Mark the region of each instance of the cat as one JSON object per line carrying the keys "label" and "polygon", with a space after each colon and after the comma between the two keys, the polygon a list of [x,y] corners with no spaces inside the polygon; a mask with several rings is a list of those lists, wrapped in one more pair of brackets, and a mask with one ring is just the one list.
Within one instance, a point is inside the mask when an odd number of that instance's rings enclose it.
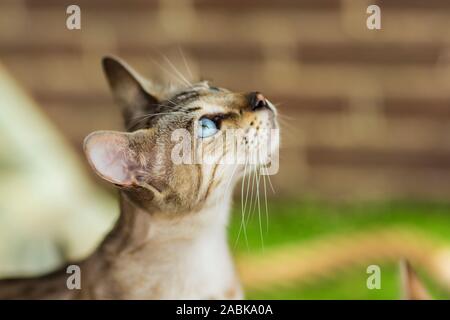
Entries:
{"label": "cat", "polygon": [[[81,271],[81,290],[68,290],[66,283],[68,274],[63,270],[42,277],[29,279],[12,279],[0,281],[0,298],[65,299],[242,299],[244,295],[228,248],[226,227],[229,219],[233,186],[249,170],[245,164],[253,159],[252,171],[268,162],[277,145],[275,141],[265,154],[259,152],[268,141],[267,130],[278,129],[276,107],[259,92],[237,93],[202,82],[169,88],[159,87],[144,79],[126,63],[114,57],[104,57],[103,68],[114,97],[121,110],[127,132],[98,131],[87,136],[84,142],[84,149],[88,162],[96,174],[119,189],[121,214],[115,227],[91,256],[77,264]],[[172,134],[178,130],[189,133],[191,146],[185,147],[196,155],[199,149],[213,161],[198,161],[175,163],[172,156],[180,141],[174,141]],[[239,138],[232,143],[222,141],[226,130],[242,132]],[[220,162],[232,153],[245,162],[224,163]]]}
{"label": "cat", "polygon": [[[190,132],[194,140],[206,145],[206,154],[213,143],[219,144],[219,133],[228,129],[244,129],[249,131],[238,140],[245,147],[240,150],[247,157],[264,144],[265,136],[257,134],[265,128],[278,128],[276,108],[258,92],[239,94],[201,82],[180,87],[159,87],[144,79],[120,59],[108,57],[103,60],[103,67],[114,96],[122,112],[127,132],[98,131],[85,138],[84,148],[89,163],[98,175],[118,188],[121,213],[115,227],[91,256],[77,264],[81,271],[81,290],[69,290],[67,286],[68,275],[65,268],[42,277],[0,280],[0,299],[242,299],[244,294],[227,245],[226,230],[233,186],[245,173],[245,164],[213,164],[199,163],[175,165],[170,156],[176,142],[171,139],[172,133],[181,128]],[[404,299],[430,299],[431,297],[408,262],[402,264],[402,291]],[[195,134],[195,126],[205,129]],[[224,152],[218,157],[226,157]]]}

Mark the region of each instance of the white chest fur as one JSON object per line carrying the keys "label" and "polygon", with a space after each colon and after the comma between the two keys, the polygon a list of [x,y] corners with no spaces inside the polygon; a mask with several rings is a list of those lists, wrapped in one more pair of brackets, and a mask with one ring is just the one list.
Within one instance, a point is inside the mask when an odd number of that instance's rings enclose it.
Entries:
{"label": "white chest fur", "polygon": [[[135,239],[112,260],[111,264],[102,278],[101,284],[96,286],[94,294],[98,297],[116,297],[113,292],[120,292],[119,297],[129,299],[242,299],[242,292],[234,268],[227,243],[226,228],[229,208],[221,203],[215,206],[211,206],[189,215],[168,220],[164,218],[153,217],[147,222],[135,222],[142,224],[140,229],[146,229],[145,235]],[[148,213],[141,212],[137,215],[148,220]]]}

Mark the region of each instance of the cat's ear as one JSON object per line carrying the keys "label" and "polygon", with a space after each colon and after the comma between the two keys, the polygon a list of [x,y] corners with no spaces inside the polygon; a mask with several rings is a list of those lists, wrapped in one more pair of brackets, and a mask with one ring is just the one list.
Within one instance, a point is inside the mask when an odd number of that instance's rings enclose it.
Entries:
{"label": "cat's ear", "polygon": [[132,186],[135,180],[136,171],[140,167],[135,156],[129,147],[130,141],[128,133],[115,132],[111,131],[97,131],[87,136],[84,141],[84,150],[89,163],[97,174],[104,179],[114,184],[125,187]]}
{"label": "cat's ear", "polygon": [[162,199],[161,191],[153,186],[150,181],[142,178],[147,177],[145,165],[141,162],[143,157],[139,157],[139,152],[133,149],[134,142],[138,133],[132,133],[109,131],[96,131],[87,136],[84,141],[84,151],[89,163],[95,172],[103,179],[117,186],[125,188],[134,187],[142,187],[152,192],[155,200]]}
{"label": "cat's ear", "polygon": [[102,63],[105,74],[115,99],[121,108],[121,109],[127,129],[132,126],[135,119],[152,112],[158,103],[158,99],[153,95],[147,91],[144,85],[145,81],[140,75],[124,62],[112,57],[104,57]]}

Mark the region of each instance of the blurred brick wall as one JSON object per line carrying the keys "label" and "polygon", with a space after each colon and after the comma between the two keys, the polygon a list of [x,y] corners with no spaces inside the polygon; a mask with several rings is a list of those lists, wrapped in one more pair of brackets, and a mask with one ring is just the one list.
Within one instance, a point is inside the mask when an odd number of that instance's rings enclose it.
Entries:
{"label": "blurred brick wall", "polygon": [[[180,55],[180,47],[186,56],[192,71],[219,85],[240,91],[260,90],[279,106],[284,127],[280,174],[272,178],[279,196],[316,196],[328,198],[381,198],[450,199],[450,1],[440,0],[417,1],[411,0],[366,1],[362,0],[218,0],[214,1],[198,0],[165,1],[121,0],[1,0],[0,5],[0,59],[41,105],[43,109],[80,153],[82,140],[89,132],[100,129],[120,129],[120,118],[108,91],[100,66],[100,57],[109,53],[119,54],[147,76],[163,72],[152,61],[161,52],[165,54],[186,74]],[[382,31],[371,31],[366,28],[366,9],[369,4],[379,4],[382,11]],[[82,30],[66,30],[66,7],[70,4],[79,4],[82,12]]]}

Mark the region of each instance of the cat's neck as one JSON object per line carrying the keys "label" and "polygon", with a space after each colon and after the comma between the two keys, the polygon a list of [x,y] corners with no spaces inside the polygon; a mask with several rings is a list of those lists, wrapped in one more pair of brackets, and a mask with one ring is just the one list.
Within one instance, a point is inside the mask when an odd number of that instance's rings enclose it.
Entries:
{"label": "cat's neck", "polygon": [[108,250],[113,250],[115,254],[130,250],[137,246],[147,244],[163,244],[167,242],[175,244],[180,242],[184,243],[207,237],[214,235],[226,237],[226,227],[229,217],[231,199],[231,195],[224,196],[220,202],[210,204],[189,212],[173,214],[168,215],[163,212],[149,212],[133,204],[125,195],[121,194],[120,201],[120,215],[115,227],[108,238],[109,246]]}
{"label": "cat's neck", "polygon": [[115,228],[105,240],[99,252],[100,261],[107,261],[108,271],[107,282],[96,290],[98,294],[103,295],[111,290],[110,286],[113,281],[115,287],[120,287],[123,292],[119,292],[115,297],[125,298],[171,298],[175,299],[179,297],[202,298],[227,298],[240,297],[240,288],[237,282],[228,248],[226,227],[231,199],[226,197],[220,202],[202,208],[196,211],[168,218],[161,213],[151,213],[139,208],[122,195],[121,204],[121,214]]}

